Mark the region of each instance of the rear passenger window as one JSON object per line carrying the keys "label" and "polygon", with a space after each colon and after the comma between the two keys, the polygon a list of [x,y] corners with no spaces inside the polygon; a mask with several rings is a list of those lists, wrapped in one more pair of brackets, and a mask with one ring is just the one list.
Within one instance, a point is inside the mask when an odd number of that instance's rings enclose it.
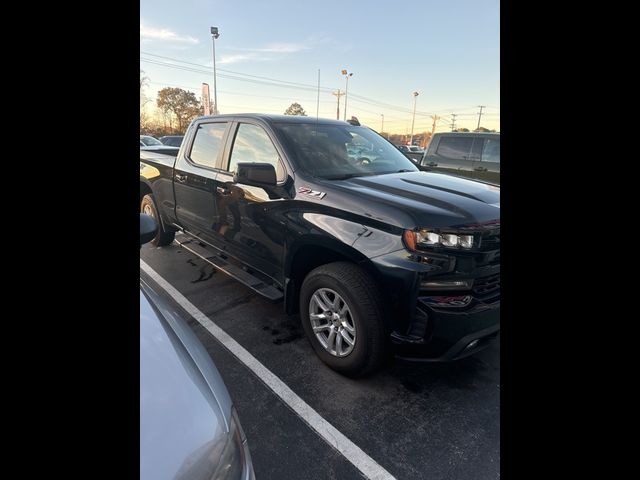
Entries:
{"label": "rear passenger window", "polygon": [[227,123],[209,123],[200,125],[197,129],[189,157],[191,161],[197,164],[212,168],[216,168],[218,164],[218,157],[222,154],[223,146],[223,139],[225,131],[227,127]]}
{"label": "rear passenger window", "polygon": [[252,124],[242,123],[239,126],[232,149],[230,163],[228,168],[229,172],[236,172],[238,163],[244,162],[257,163],[267,163],[272,164],[275,168],[277,181],[280,182],[284,181],[286,177],[285,171],[281,162],[277,151],[266,132],[260,127]]}
{"label": "rear passenger window", "polygon": [[482,149],[484,142],[485,139],[481,137],[475,137],[473,143],[471,151],[471,159],[474,160],[478,160],[478,162],[481,158]]}
{"label": "rear passenger window", "polygon": [[465,160],[469,159],[469,157],[473,141],[473,137],[445,137],[440,139],[436,153],[444,157],[452,159]]}
{"label": "rear passenger window", "polygon": [[489,162],[500,163],[500,140],[488,139],[484,148],[483,155],[483,161]]}

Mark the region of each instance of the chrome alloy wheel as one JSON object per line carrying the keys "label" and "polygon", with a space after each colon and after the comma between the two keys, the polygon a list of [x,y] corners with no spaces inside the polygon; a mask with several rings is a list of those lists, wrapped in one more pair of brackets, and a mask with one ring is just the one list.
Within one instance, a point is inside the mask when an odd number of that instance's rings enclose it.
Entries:
{"label": "chrome alloy wheel", "polygon": [[154,217],[153,209],[152,209],[150,204],[145,204],[143,208],[143,213],[144,213],[152,217]]}
{"label": "chrome alloy wheel", "polygon": [[351,353],[355,345],[356,339],[356,332],[355,323],[349,308],[344,299],[336,291],[326,288],[320,288],[315,291],[309,302],[309,316],[312,328],[318,340],[328,353],[337,357],[344,357]]}

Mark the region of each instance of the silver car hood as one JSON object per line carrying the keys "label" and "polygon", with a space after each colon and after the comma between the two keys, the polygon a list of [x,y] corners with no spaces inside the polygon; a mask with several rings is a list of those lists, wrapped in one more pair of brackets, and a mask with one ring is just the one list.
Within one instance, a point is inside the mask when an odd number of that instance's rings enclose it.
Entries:
{"label": "silver car hood", "polygon": [[150,480],[208,478],[213,472],[228,436],[231,411],[231,401],[219,373],[211,361],[209,356],[184,321],[177,316],[154,291],[141,282],[140,303],[140,478]]}

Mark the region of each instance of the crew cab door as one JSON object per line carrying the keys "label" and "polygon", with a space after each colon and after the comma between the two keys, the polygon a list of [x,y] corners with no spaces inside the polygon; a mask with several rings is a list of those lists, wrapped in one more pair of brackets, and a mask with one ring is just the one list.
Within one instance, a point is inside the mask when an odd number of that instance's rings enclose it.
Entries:
{"label": "crew cab door", "polygon": [[178,156],[174,172],[174,187],[176,207],[176,215],[179,225],[189,232],[207,241],[213,241],[217,238],[213,231],[213,226],[217,223],[216,196],[216,180],[217,170],[221,164],[231,122],[222,120],[204,122],[196,125],[193,134],[188,137],[189,144],[185,145],[184,153]]}
{"label": "crew cab door", "polygon": [[[475,139],[471,136],[443,136],[440,139],[435,151],[436,161],[439,168],[445,169],[453,171],[458,170],[469,171],[473,171],[473,161],[472,148]],[[479,159],[479,152],[476,151],[478,159]]]}
{"label": "crew cab door", "polygon": [[481,161],[478,165],[482,168],[486,180],[499,184],[500,182],[500,137],[498,136],[486,138],[483,149]]}
{"label": "crew cab door", "polygon": [[288,178],[284,162],[282,150],[262,125],[248,121],[235,123],[229,136],[232,141],[228,163],[221,168],[216,179],[216,204],[218,211],[218,222],[213,228],[224,244],[227,252],[249,266],[269,276],[277,281],[281,281],[283,269],[283,254],[286,231],[286,225],[284,217],[283,198],[268,192],[261,188],[233,182],[233,177],[239,162],[269,163],[275,166],[278,183],[283,185]]}

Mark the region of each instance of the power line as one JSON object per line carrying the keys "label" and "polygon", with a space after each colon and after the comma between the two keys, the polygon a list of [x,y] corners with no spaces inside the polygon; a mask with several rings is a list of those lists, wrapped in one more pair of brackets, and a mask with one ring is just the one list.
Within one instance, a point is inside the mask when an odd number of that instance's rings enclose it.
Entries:
{"label": "power line", "polygon": [[[251,83],[282,87],[286,86],[303,90],[316,92],[318,89],[316,85],[288,81],[267,77],[247,74],[240,72],[218,68],[218,70],[233,75],[220,75],[221,77],[243,81]],[[142,54],[173,61],[202,68],[198,69],[158,61],[151,59],[141,58],[142,61],[160,66],[179,69],[185,71],[190,71],[195,73],[210,74],[208,70],[212,70],[212,67],[169,57],[154,54],[147,52],[141,52]],[[411,109],[383,102],[352,93],[350,98],[355,98],[365,103],[405,113],[412,113]],[[425,112],[416,110],[416,115],[430,117],[435,112]],[[320,89],[326,93],[332,93],[332,89],[324,87]],[[238,75],[255,79],[253,82],[245,78],[237,78]],[[438,112],[453,110],[451,109],[444,109]],[[457,110],[460,110],[474,107],[465,107]],[[474,114],[464,114],[467,115],[476,115]],[[200,70],[203,68],[207,70]]]}
{"label": "power line", "polygon": [[[312,88],[315,92],[317,89],[317,85],[306,84],[297,82],[293,82],[261,76],[253,75],[221,68],[217,68],[217,70],[235,75],[239,75],[261,80],[291,85],[295,87],[302,87],[306,89]],[[140,52],[146,55],[162,58],[173,61],[212,70],[212,67],[205,65],[188,62],[172,58],[144,52]],[[156,64],[167,66],[172,65],[165,62],[160,62],[156,61]],[[320,88],[330,94],[331,90],[332,89],[326,88]],[[152,59],[140,59],[152,63],[154,63]],[[174,65],[179,67],[181,65]]]}
{"label": "power line", "polygon": [[[287,85],[273,82],[239,77],[234,75],[218,74],[221,77],[246,82],[256,84],[274,86],[282,88],[288,88],[316,92],[318,87],[300,87],[291,85]],[[152,64],[194,73],[198,73],[204,75],[210,75],[210,72],[180,65],[169,64],[141,58],[141,61]]]}
{"label": "power line", "polygon": [[[299,101],[310,102],[315,102],[317,99],[300,98],[291,96],[287,97],[251,94],[243,92],[238,92],[222,90],[219,90],[219,92],[228,94],[233,95],[237,95],[254,97],[274,99],[290,100],[293,98]],[[161,82],[150,81],[149,83],[153,84],[173,87],[177,87],[199,91],[200,87],[194,86],[188,86],[184,85]],[[333,104],[334,102],[330,100],[320,100],[321,103]]]}

